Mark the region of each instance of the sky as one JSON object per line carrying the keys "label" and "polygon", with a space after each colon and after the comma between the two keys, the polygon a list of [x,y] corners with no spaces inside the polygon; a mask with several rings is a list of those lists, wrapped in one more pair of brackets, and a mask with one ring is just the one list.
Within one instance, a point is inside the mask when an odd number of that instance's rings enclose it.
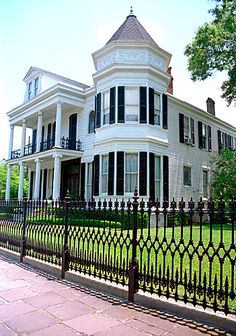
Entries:
{"label": "sky", "polygon": [[[38,1],[26,0],[0,0],[0,160],[7,157],[8,148],[9,126],[6,113],[15,107],[23,103],[25,84],[22,80],[30,67],[35,66],[81,82],[88,85],[93,85],[92,75],[95,71],[91,54],[105,45],[108,40],[124,21],[129,14],[131,5],[135,15],[159,46],[172,54],[171,66],[174,79],[174,95],[206,111],[206,100],[209,96],[216,101],[216,116],[235,126],[236,126],[236,107],[232,105],[228,108],[225,101],[221,97],[221,84],[227,75],[223,73],[216,73],[210,78],[204,81],[192,82],[187,67],[187,59],[184,55],[185,46],[192,40],[196,31],[204,22],[212,20],[212,16],[207,11],[214,6],[213,0],[134,0],[130,1],[124,0],[115,1],[107,0],[42,0]],[[20,148],[20,134],[19,130],[15,132],[14,149]]]}

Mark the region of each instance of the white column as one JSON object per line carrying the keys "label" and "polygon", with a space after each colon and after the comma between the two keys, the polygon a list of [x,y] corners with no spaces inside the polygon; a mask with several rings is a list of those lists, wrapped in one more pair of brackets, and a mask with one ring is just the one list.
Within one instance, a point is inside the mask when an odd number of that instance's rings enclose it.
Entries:
{"label": "white column", "polygon": [[36,152],[40,152],[40,148],[42,137],[42,112],[41,110],[38,114],[38,117],[37,132],[36,148]]}
{"label": "white column", "polygon": [[117,192],[117,149],[116,147],[114,154],[114,195],[118,195],[116,194]]}
{"label": "white column", "polygon": [[54,157],[54,168],[53,185],[53,200],[58,200],[60,199],[60,195],[61,179],[61,160],[62,156],[57,154],[55,154]]}
{"label": "white column", "polygon": [[56,123],[55,140],[55,147],[61,147],[61,123],[62,111],[61,102],[59,101],[57,102],[56,117]]}
{"label": "white column", "polygon": [[87,190],[87,186],[88,172],[88,164],[89,163],[85,162],[85,183],[84,181],[85,185],[84,196],[85,200],[88,200]]}
{"label": "white column", "polygon": [[14,133],[14,125],[10,125],[10,129],[9,144],[8,159],[11,159],[11,155],[13,147]]}
{"label": "white column", "polygon": [[35,181],[34,194],[34,198],[35,200],[39,200],[40,188],[40,175],[41,165],[41,161],[38,157],[35,161],[36,162],[36,166]]}
{"label": "white column", "polygon": [[22,162],[19,163],[20,169],[19,178],[18,193],[18,200],[23,200],[23,194],[24,178],[24,163]]}
{"label": "white column", "polygon": [[21,144],[21,156],[24,156],[24,149],[26,141],[26,119],[24,119],[22,125],[22,129]]}
{"label": "white column", "polygon": [[11,178],[11,172],[12,166],[8,164],[7,167],[7,178],[6,185],[5,200],[8,201],[10,200],[10,194]]}

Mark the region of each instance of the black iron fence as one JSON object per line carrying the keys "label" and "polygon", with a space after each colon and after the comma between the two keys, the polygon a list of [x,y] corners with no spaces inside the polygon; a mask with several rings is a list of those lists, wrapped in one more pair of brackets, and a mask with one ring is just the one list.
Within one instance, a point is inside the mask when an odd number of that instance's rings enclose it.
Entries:
{"label": "black iron fence", "polygon": [[196,205],[191,199],[187,204],[182,200],[177,204],[174,200],[169,203],[164,201],[161,208],[159,201],[144,203],[135,193],[132,201],[124,202],[99,201],[87,202],[82,201],[72,202],[67,199],[63,202],[42,201],[6,202],[0,200],[0,246],[18,252],[22,262],[25,256],[30,256],[60,266],[62,278],[67,271],[71,270],[109,281],[128,286],[128,298],[133,302],[136,291],[142,291],[147,292],[175,300],[211,308],[215,311],[224,311],[225,314],[236,313],[235,285],[236,279],[236,252],[235,237],[236,199],[233,200],[230,206],[226,207],[223,201],[215,202],[211,200],[207,202],[199,201]]}

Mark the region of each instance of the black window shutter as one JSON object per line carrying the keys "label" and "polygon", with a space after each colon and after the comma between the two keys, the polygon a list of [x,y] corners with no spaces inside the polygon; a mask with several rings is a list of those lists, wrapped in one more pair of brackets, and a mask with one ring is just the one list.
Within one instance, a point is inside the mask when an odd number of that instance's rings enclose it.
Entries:
{"label": "black window shutter", "polygon": [[81,200],[84,200],[85,198],[85,163],[81,163],[81,193],[80,197],[81,195]]}
{"label": "black window shutter", "polygon": [[124,152],[117,152],[117,195],[124,195]]}
{"label": "black window shutter", "polygon": [[114,152],[110,152],[109,155],[109,161],[108,178],[108,195],[114,195]]}
{"label": "black window shutter", "polygon": [[162,104],[163,120],[163,129],[168,129],[168,98],[166,94],[163,94],[162,97]]}
{"label": "black window shutter", "polygon": [[142,196],[146,196],[147,194],[147,153],[145,152],[140,152],[140,161],[139,178],[139,194]]}
{"label": "black window shutter", "polygon": [[119,86],[118,89],[118,123],[124,123],[125,121],[125,90],[124,86]]}
{"label": "black window shutter", "polygon": [[150,199],[154,201],[155,199],[155,157],[154,153],[149,153],[149,174],[150,190]]}
{"label": "black window shutter", "polygon": [[190,120],[191,134],[191,138],[193,146],[195,143],[195,139],[194,124],[194,120],[192,117]]}
{"label": "black window shutter", "polygon": [[96,114],[96,128],[102,127],[101,126],[101,93],[98,93],[97,95],[95,108]]}
{"label": "black window shutter", "polygon": [[179,139],[180,143],[184,143],[184,115],[181,113],[179,113]]}
{"label": "black window shutter", "polygon": [[221,137],[221,131],[219,130],[217,131],[218,135],[218,150],[219,154],[222,148]]}
{"label": "black window shutter", "polygon": [[163,199],[169,201],[169,160],[168,156],[163,156]]}
{"label": "black window shutter", "polygon": [[147,123],[147,88],[145,87],[140,87],[140,123]]}
{"label": "black window shutter", "polygon": [[212,151],[212,146],[211,131],[211,126],[206,127],[208,128],[208,151]]}
{"label": "black window shutter", "polygon": [[154,90],[153,88],[149,88],[149,124],[154,125]]}
{"label": "black window shutter", "polygon": [[200,150],[203,146],[202,135],[202,122],[198,121],[198,134],[199,146]]}
{"label": "black window shutter", "polygon": [[111,124],[115,123],[115,87],[112,87],[110,90],[110,114],[109,123]]}
{"label": "black window shutter", "polygon": [[98,196],[99,194],[99,176],[100,172],[99,165],[99,155],[95,155],[94,158],[94,196]]}

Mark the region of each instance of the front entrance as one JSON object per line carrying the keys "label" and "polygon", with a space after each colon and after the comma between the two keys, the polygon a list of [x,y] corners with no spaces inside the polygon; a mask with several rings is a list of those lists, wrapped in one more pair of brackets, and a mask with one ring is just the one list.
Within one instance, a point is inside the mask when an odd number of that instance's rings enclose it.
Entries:
{"label": "front entrance", "polygon": [[80,195],[80,172],[81,158],[73,160],[62,162],[61,188],[61,198],[64,199],[68,191],[71,198],[74,199],[79,199]]}

